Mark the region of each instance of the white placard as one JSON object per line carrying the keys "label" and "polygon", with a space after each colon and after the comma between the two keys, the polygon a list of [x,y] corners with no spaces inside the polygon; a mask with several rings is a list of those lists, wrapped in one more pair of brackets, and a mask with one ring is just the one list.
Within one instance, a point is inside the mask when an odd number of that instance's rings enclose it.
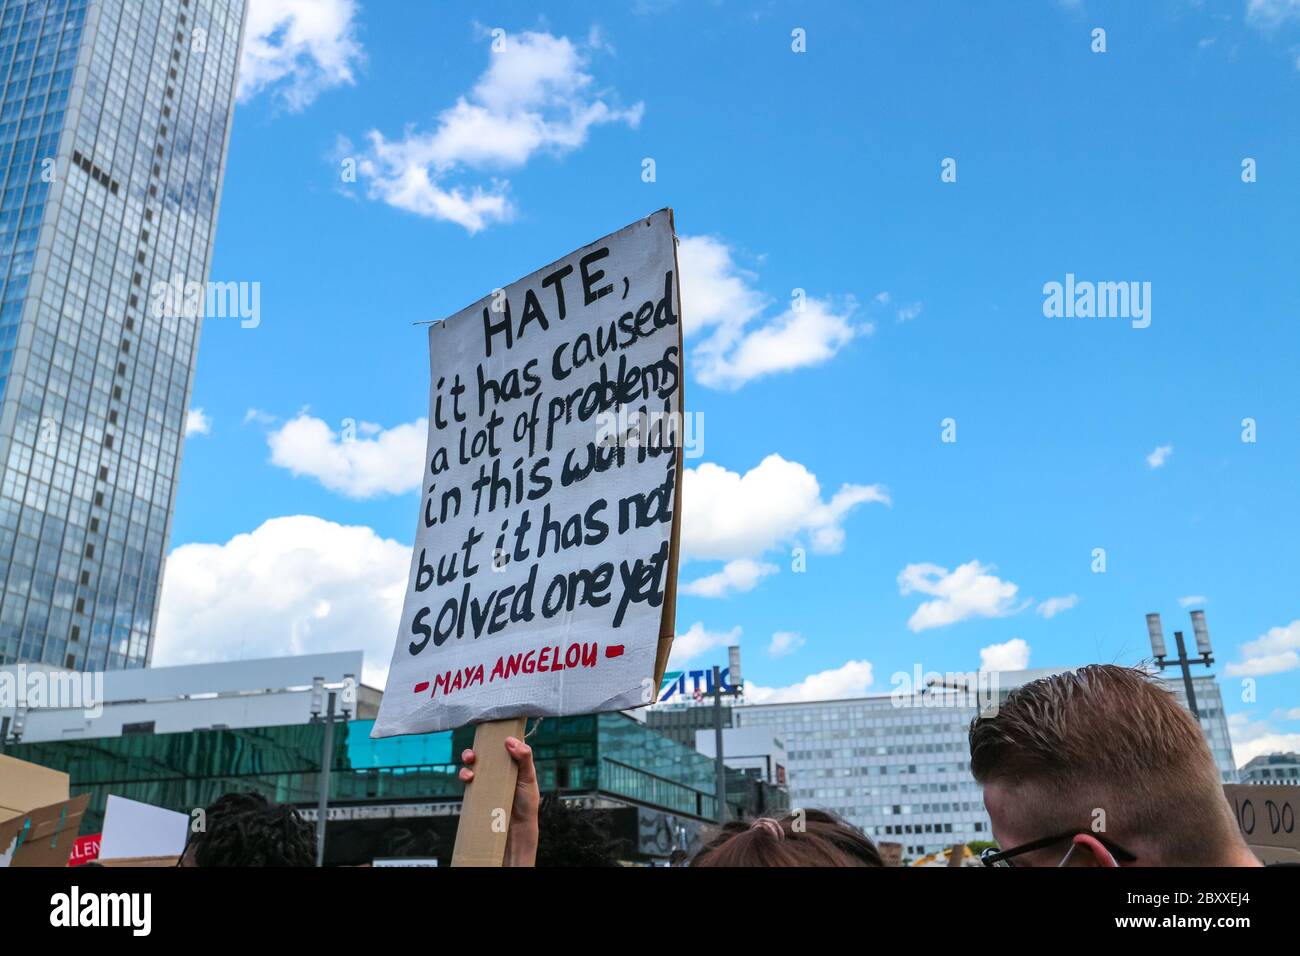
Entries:
{"label": "white placard", "polygon": [[190,818],[185,814],[109,794],[107,799],[98,860],[145,857],[164,857],[179,856],[184,850]]}
{"label": "white placard", "polygon": [[372,867],[379,868],[438,867],[438,858],[375,858],[372,862]]}
{"label": "white placard", "polygon": [[681,470],[681,311],[671,210],[662,210],[539,270],[429,329],[431,380],[428,442],[410,574],[388,682],[372,736],[438,731],[485,720],[598,712],[649,704],[655,699],[657,654],[671,642]]}

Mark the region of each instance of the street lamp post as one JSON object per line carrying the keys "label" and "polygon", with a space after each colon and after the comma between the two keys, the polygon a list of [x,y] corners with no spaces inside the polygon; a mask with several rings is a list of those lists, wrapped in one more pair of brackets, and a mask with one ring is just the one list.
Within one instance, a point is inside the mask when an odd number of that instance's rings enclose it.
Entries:
{"label": "street lamp post", "polygon": [[328,694],[327,710],[324,719],[324,728],[319,789],[317,829],[316,866],[323,867],[324,862],[330,775],[332,767],[333,733],[335,719],[336,693],[332,690]]}
{"label": "street lamp post", "polygon": [[[355,698],[354,690],[355,682],[352,675],[345,675],[341,691],[327,688],[323,677],[313,678],[311,705],[311,723],[323,723],[322,751],[319,778],[316,842],[316,865],[321,868],[324,864],[327,820],[328,815],[330,778],[332,765],[334,734],[334,726],[336,722],[346,723],[351,717]],[[341,714],[338,706],[341,702]]]}
{"label": "street lamp post", "polygon": [[712,680],[714,692],[713,712],[715,736],[715,756],[717,815],[719,824],[727,823],[726,790],[726,780],[724,756],[721,669],[717,664],[712,667]]}
{"label": "street lamp post", "polygon": [[[719,825],[725,825],[728,815],[726,785],[726,770],[724,760],[724,725],[722,707],[722,700],[724,689],[721,677],[721,668],[715,664],[712,669],[713,715],[715,738],[715,755],[717,818]],[[733,695],[739,697],[743,688],[739,646],[730,646],[728,674],[734,689]]]}
{"label": "street lamp post", "polygon": [[1189,710],[1199,720],[1199,713],[1196,701],[1190,665],[1199,664],[1209,667],[1214,663],[1208,630],[1203,610],[1197,610],[1190,613],[1197,647],[1198,656],[1188,657],[1182,631],[1175,631],[1174,636],[1178,654],[1176,659],[1169,660],[1159,613],[1148,613],[1147,618],[1148,631],[1153,653],[1155,666],[1162,671],[1167,667],[1176,666],[1180,668]]}

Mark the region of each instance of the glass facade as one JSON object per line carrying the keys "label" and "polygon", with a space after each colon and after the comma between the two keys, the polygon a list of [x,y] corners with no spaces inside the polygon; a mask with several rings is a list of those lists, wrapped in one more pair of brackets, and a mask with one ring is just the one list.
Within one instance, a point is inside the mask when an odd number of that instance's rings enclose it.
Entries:
{"label": "glass facade", "polygon": [[33,661],[86,670],[144,667],[149,659],[201,317],[157,306],[156,289],[176,278],[206,284],[234,95],[245,0],[1,0],[0,69],[7,79],[0,123],[0,163],[7,175],[0,213],[0,255],[4,256],[0,314],[0,662]]}
{"label": "glass facade", "polygon": [[[1237,783],[1239,778],[1233,754],[1230,734],[1220,688],[1216,678],[1212,676],[1193,677],[1193,688],[1196,698],[1200,725],[1220,771],[1221,778],[1224,783]],[[1163,682],[1183,707],[1187,706],[1186,694],[1180,677],[1167,676]],[[1165,671],[1168,676],[1178,671]]]}
{"label": "glass facade", "polygon": [[[897,706],[890,696],[819,702],[736,706],[732,713],[735,726],[763,726],[785,740],[792,805],[830,810],[857,825],[876,841],[902,843],[904,856],[915,858],[956,844],[992,840],[991,825],[983,804],[982,791],[970,774],[968,728],[976,712],[972,705]],[[1210,675],[1193,679],[1202,726],[1225,783],[1237,781],[1228,730],[1217,681]],[[1165,681],[1168,688],[1185,705],[1181,682]],[[1004,674],[1002,697],[1019,682]]]}
{"label": "glass facade", "polygon": [[764,726],[783,739],[787,749],[789,795],[794,806],[829,810],[858,826],[876,841],[902,843],[905,856],[914,858],[959,843],[992,839],[981,793],[970,774],[967,728],[974,714],[973,708],[896,706],[889,696],[798,704],[748,705],[733,708],[735,726]]}
{"label": "glass facade", "polygon": [[[82,833],[98,832],[109,793],[187,813],[232,790],[259,792],[269,799],[313,808],[318,800],[324,724],[315,723],[247,729],[206,730],[167,734],[133,734],[118,737],[18,744],[5,749],[8,755],[69,773],[72,794],[92,794]],[[657,733],[621,713],[543,719],[530,735],[542,792],[611,797],[677,814],[708,819],[716,818],[714,761]],[[335,726],[330,787],[331,805],[458,801],[462,791],[453,757],[472,744],[473,728],[431,734],[371,739],[372,720],[357,720]]]}
{"label": "glass facade", "polygon": [[3,71],[3,98],[0,102],[0,174],[3,178],[3,194],[0,198],[0,397],[5,391],[47,198],[56,169],[50,158],[56,155],[80,45],[87,0],[70,0],[41,4],[6,1],[0,9],[0,67]]}

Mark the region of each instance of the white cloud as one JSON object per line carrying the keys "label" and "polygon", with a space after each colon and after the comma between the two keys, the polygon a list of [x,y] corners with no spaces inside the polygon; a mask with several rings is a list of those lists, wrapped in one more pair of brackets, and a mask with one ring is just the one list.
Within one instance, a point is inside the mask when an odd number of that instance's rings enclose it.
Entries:
{"label": "white cloud", "polygon": [[909,619],[908,626],[914,632],[944,626],[974,617],[992,618],[1005,616],[1020,610],[1015,601],[1019,586],[991,575],[992,566],[983,566],[975,559],[950,572],[945,568],[929,563],[910,564],[898,576],[899,592],[904,595],[915,592],[930,595],[935,599],[921,604]]}
{"label": "white cloud", "polygon": [[1023,670],[1028,667],[1030,656],[1030,646],[1022,638],[1014,638],[1006,642],[985,647],[980,650],[980,670],[985,671],[1012,671]]}
{"label": "white cloud", "polygon": [[728,562],[720,571],[679,586],[681,593],[694,596],[715,598],[734,593],[751,591],[765,577],[778,571],[778,566],[745,558],[739,558]]}
{"label": "white cloud", "polygon": [[457,223],[471,233],[512,217],[514,209],[508,195],[509,182],[498,178],[469,185],[451,182],[471,170],[507,170],[522,167],[538,152],[560,156],[582,147],[592,126],[621,122],[636,128],[644,111],[641,102],[625,110],[611,105],[612,96],[596,88],[594,78],[586,70],[592,48],[604,45],[597,41],[584,47],[548,33],[525,32],[506,36],[504,49],[491,53],[489,66],[469,92],[439,114],[433,130],[421,131],[409,124],[400,138],[391,140],[375,129],[367,133],[368,150],[356,167],[367,182],[370,197],[422,216]]}
{"label": "white cloud", "polygon": [[680,241],[678,255],[681,277],[684,334],[695,341],[690,353],[697,381],[708,387],[734,389],[762,376],[825,363],[857,335],[870,334],[874,327],[869,323],[854,324],[850,321],[855,310],[851,299],[838,306],[829,299],[806,297],[773,315],[772,302],[754,286],[755,276],[736,265],[731,248],[713,236],[683,236]]}
{"label": "white cloud", "polygon": [[1263,29],[1271,30],[1291,19],[1300,19],[1300,0],[1248,0],[1246,17],[1247,21]]}
{"label": "white cloud", "polygon": [[[1293,27],[1300,23],[1300,0],[1248,0],[1245,21],[1265,34],[1274,34],[1284,27]],[[1293,57],[1295,69],[1300,70],[1300,48],[1290,44],[1287,54]]]}
{"label": "white cloud", "polygon": [[1300,752],[1300,733],[1280,733],[1267,721],[1251,721],[1247,715],[1239,713],[1228,715],[1228,724],[1232,745],[1233,757],[1239,769],[1256,756],[1278,753]]}
{"label": "white cloud", "polygon": [[1178,598],[1181,607],[1186,608],[1196,606],[1204,606],[1207,602],[1207,597],[1200,595],[1191,595]]}
{"label": "white cloud", "polygon": [[796,684],[776,688],[759,686],[749,681],[745,681],[745,700],[754,704],[827,700],[859,697],[866,694],[873,681],[872,663],[865,660],[850,660],[840,667],[810,675]]}
{"label": "white cloud", "polygon": [[913,320],[921,314],[923,309],[923,303],[918,302],[908,306],[900,308],[897,313],[897,320],[900,322],[905,322]]}
{"label": "white cloud", "polygon": [[361,422],[357,427],[357,435],[345,440],[320,419],[301,411],[298,416],[268,434],[272,463],[288,469],[296,476],[306,475],[314,478],[327,488],[353,498],[368,498],[383,494],[400,494],[419,488],[427,436],[427,422],[423,419],[386,430],[372,423]]}
{"label": "white cloud", "polygon": [[[891,503],[888,494],[880,485],[843,484],[829,500],[823,499],[817,478],[803,466],[772,454],[743,475],[709,463],[684,471],[682,560],[714,560],[727,562],[719,570],[681,585],[682,594],[716,598],[753,589],[765,577],[778,572],[777,565],[759,560],[765,552],[782,545],[805,544],[817,553],[832,554],[842,550],[845,538],[843,523],[852,510],[864,502]],[[419,487],[428,428],[425,419],[387,429],[370,422],[357,423],[354,436],[347,440],[305,410],[267,435],[272,464],[288,469],[293,475],[312,477],[328,489],[356,499],[407,493]]]}
{"label": "white cloud", "polygon": [[249,0],[244,42],[239,69],[238,99],[244,103],[263,90],[271,89],[292,112],[304,109],[322,92],[332,87],[355,84],[354,70],[363,60],[363,51],[356,37],[356,0]]}
{"label": "white cloud", "polygon": [[824,553],[841,551],[844,539],[843,521],[851,510],[864,502],[890,503],[889,495],[880,485],[843,484],[829,501],[823,500],[818,480],[805,466],[771,454],[743,475],[709,462],[684,472],[682,549],[684,558],[730,561],[739,558],[756,558],[778,545],[790,543],[806,535],[813,550]]}
{"label": "white cloud", "polygon": [[1149,468],[1156,469],[1163,467],[1173,452],[1173,445],[1162,445],[1153,450],[1146,458]]}
{"label": "white cloud", "polygon": [[185,437],[197,434],[206,435],[210,433],[211,425],[211,420],[200,406],[188,410],[185,423]]}
{"label": "white cloud", "polygon": [[340,525],[316,517],[303,515],[270,519],[250,533],[237,535],[224,544],[189,544],[178,547],[168,556],[160,606],[155,666],[349,650],[365,652],[366,682],[382,687],[392,653],[409,568],[410,546],[380,537],[369,527]]}
{"label": "white cloud", "polygon": [[1257,639],[1244,643],[1240,650],[1246,660],[1227,664],[1225,671],[1228,676],[1262,676],[1284,672],[1300,667],[1300,619],[1285,626],[1274,627]]}
{"label": "white cloud", "polygon": [[1044,618],[1049,619],[1062,612],[1071,609],[1077,605],[1079,599],[1077,595],[1071,594],[1066,596],[1050,598],[1040,603],[1035,611]]}
{"label": "white cloud", "polygon": [[670,655],[668,666],[674,668],[709,651],[719,648],[726,648],[740,642],[741,628],[737,626],[725,632],[707,630],[701,622],[696,622],[684,633],[675,635]]}
{"label": "white cloud", "polygon": [[242,422],[246,425],[252,422],[264,425],[273,424],[276,420],[275,416],[259,409],[250,407],[247,411]]}
{"label": "white cloud", "polygon": [[793,653],[805,645],[805,640],[800,634],[793,632],[777,632],[772,635],[768,648],[769,655],[773,657],[780,657]]}

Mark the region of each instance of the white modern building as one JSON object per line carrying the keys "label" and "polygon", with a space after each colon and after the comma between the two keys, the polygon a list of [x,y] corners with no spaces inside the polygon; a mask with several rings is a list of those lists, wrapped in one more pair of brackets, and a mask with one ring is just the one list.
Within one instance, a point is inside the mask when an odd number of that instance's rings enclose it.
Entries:
{"label": "white modern building", "polygon": [[[783,787],[787,782],[788,756],[782,739],[768,728],[756,726],[727,727],[723,729],[723,759],[726,766],[738,769],[755,771],[764,782]],[[709,758],[716,758],[716,731],[709,729],[697,729],[695,733],[695,749]]]}
{"label": "white modern building", "polygon": [[[978,694],[928,687],[915,695],[883,694],[851,699],[797,703],[737,705],[732,708],[732,723],[738,728],[759,729],[784,741],[788,756],[791,805],[828,809],[855,824],[876,840],[902,843],[904,856],[914,858],[940,851],[953,844],[992,839],[989,819],[984,809],[981,791],[970,774],[968,731],[987,689],[1002,698],[1014,688],[1063,669],[1042,669],[979,675]],[[1220,691],[1214,676],[1194,677],[1200,721],[1226,784],[1237,779]],[[1185,704],[1182,682],[1164,679],[1170,690]]]}
{"label": "white modern building", "polygon": [[1240,782],[1248,784],[1269,785],[1287,785],[1300,786],[1300,753],[1275,753],[1255,757],[1240,769]]}
{"label": "white modern building", "polygon": [[379,691],[360,685],[363,652],[357,651],[104,672],[73,672],[35,663],[0,666],[0,726],[7,739],[31,743],[121,736],[132,733],[173,733],[213,729],[235,729],[304,724],[324,714],[330,689],[336,693],[336,713],[354,718],[374,717]]}

